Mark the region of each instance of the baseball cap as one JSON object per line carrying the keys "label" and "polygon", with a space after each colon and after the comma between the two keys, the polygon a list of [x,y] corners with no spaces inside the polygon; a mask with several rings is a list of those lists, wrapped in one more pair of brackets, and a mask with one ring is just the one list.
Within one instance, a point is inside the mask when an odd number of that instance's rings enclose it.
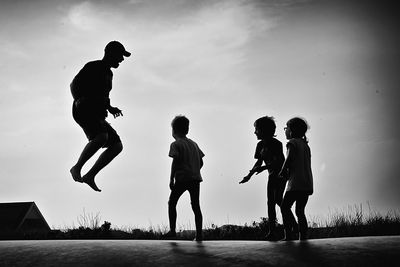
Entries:
{"label": "baseball cap", "polygon": [[126,57],[128,57],[132,54],[130,52],[126,51],[125,47],[119,42],[117,41],[112,41],[108,43],[105,48],[105,52],[110,52],[119,53]]}

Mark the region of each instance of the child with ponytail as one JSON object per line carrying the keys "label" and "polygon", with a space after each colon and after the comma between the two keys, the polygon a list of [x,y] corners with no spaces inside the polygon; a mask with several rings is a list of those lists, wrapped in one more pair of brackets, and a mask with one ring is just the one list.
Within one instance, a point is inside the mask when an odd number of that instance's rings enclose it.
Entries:
{"label": "child with ponytail", "polygon": [[[297,117],[288,120],[285,129],[285,134],[288,141],[287,146],[287,154],[286,159],[279,174],[282,177],[288,180],[285,194],[281,206],[281,210],[285,232],[285,237],[283,240],[287,241],[296,239],[297,232],[301,241],[307,238],[308,223],[305,214],[305,209],[309,196],[313,194],[313,177],[311,167],[311,154],[307,139],[305,134],[309,127],[307,123],[304,119]],[[298,220],[298,225],[291,210],[291,208],[296,201],[295,213]]]}

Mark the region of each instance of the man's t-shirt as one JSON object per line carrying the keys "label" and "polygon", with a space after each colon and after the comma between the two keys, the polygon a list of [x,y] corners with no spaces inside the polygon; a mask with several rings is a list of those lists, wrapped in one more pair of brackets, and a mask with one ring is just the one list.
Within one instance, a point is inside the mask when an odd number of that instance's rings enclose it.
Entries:
{"label": "man's t-shirt", "polygon": [[185,137],[186,138],[180,138],[173,142],[170,146],[169,156],[177,160],[177,169],[175,175],[176,182],[195,181],[201,182],[202,178],[200,172],[202,165],[202,158],[204,157],[204,153],[200,149],[196,143],[190,139]]}
{"label": "man's t-shirt", "polygon": [[256,147],[254,158],[257,159],[262,159],[267,166],[269,165],[268,170],[270,178],[272,176],[277,177],[279,172],[280,171],[284,161],[283,147],[281,142],[274,138],[263,140],[259,141]]}
{"label": "man's t-shirt", "polygon": [[109,98],[109,94],[112,88],[112,80],[113,74],[109,66],[107,66],[102,60],[98,60],[87,63],[74,78],[70,86],[71,92],[75,102],[74,106],[77,110],[78,113],[86,113],[106,118],[107,114],[107,108],[110,102]]}

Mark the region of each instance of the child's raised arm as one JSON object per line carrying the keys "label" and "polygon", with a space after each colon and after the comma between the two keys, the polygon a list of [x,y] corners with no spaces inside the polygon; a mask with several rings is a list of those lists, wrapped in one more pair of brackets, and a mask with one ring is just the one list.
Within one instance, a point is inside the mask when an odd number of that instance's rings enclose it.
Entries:
{"label": "child's raised arm", "polygon": [[257,174],[263,171],[261,166],[263,162],[263,160],[261,159],[257,159],[257,160],[253,167],[249,172],[249,174],[244,177],[239,183],[240,184],[242,184],[248,182],[254,173],[258,173]]}

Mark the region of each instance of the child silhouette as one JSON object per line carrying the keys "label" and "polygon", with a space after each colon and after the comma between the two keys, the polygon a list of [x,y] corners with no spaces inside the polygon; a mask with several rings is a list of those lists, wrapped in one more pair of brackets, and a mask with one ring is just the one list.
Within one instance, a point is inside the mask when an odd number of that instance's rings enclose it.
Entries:
{"label": "child silhouette", "polygon": [[[308,224],[305,214],[305,209],[309,196],[313,194],[313,177],[311,167],[311,152],[305,134],[308,128],[308,125],[305,120],[297,117],[288,120],[285,129],[285,134],[287,139],[289,140],[286,146],[287,148],[287,156],[279,175],[288,180],[288,184],[286,190],[282,203],[281,208],[285,233],[285,237],[283,240],[287,241],[296,239],[296,233],[299,232],[300,240],[305,240],[307,237]],[[296,202],[295,212],[298,219],[298,224],[297,224],[290,207]]]}
{"label": "child silhouette", "polygon": [[255,134],[258,140],[260,140],[257,145],[254,157],[257,160],[253,167],[249,172],[239,183],[242,184],[248,182],[254,173],[258,174],[265,170],[269,171],[267,186],[267,202],[269,231],[266,236],[266,240],[274,241],[278,240],[279,236],[276,230],[277,219],[276,216],[276,205],[280,206],[281,204],[286,182],[282,179],[279,178],[278,174],[284,161],[282,143],[274,137],[275,135],[276,125],[273,117],[265,116],[256,120],[254,124],[255,130]]}
{"label": "child silhouette", "polygon": [[165,236],[167,238],[172,238],[176,236],[176,223],[177,213],[176,208],[178,200],[185,191],[189,191],[192,209],[195,216],[196,236],[195,241],[202,241],[202,214],[199,201],[200,187],[200,182],[202,182],[202,178],[200,171],[203,165],[203,160],[204,154],[195,142],[188,138],[186,136],[189,130],[189,120],[184,116],[176,116],[171,123],[172,129],[172,135],[175,140],[170,146],[169,156],[173,159],[171,167],[170,182],[169,186],[171,190],[168,205],[168,212],[169,216],[170,230]]}

